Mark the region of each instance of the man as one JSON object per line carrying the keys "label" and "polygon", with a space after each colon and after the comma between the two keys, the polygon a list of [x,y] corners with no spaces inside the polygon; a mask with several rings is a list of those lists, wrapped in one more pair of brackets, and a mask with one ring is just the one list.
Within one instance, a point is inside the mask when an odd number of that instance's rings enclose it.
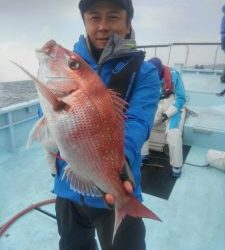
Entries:
{"label": "man", "polygon": [[[221,35],[221,48],[225,53],[225,6],[224,4],[222,8],[223,16],[221,23],[221,27],[220,31]],[[221,82],[224,83],[225,83],[225,68],[221,76]]]}
{"label": "man", "polygon": [[143,147],[142,151],[142,155],[147,155],[142,162],[148,162],[148,152],[151,147],[154,134],[159,132],[165,133],[166,137],[166,141],[169,148],[169,152],[171,171],[172,176],[176,178],[180,176],[182,168],[183,162],[182,137],[182,132],[184,124],[185,116],[185,111],[183,107],[185,103],[185,91],[182,79],[178,72],[162,64],[161,60],[156,57],[150,59],[148,62],[155,65],[158,71],[159,76],[161,83],[161,92],[159,105],[156,114],[154,121],[154,127],[152,131],[152,135]]}
{"label": "man", "polygon": [[[126,112],[125,129],[125,147],[124,151],[135,181],[134,187],[129,180],[126,170],[121,178],[124,182],[124,187],[127,191],[134,194],[137,199],[142,200],[141,191],[140,165],[141,163],[140,150],[144,142],[148,138],[152,125],[159,98],[159,81],[157,71],[153,66],[143,61],[142,54],[136,49],[133,30],[132,31],[131,21],[133,17],[133,6],[131,0],[80,0],[79,7],[86,31],[86,36],[81,36],[79,40],[74,47],[74,51],[80,55],[99,75],[107,87],[116,90],[128,103],[128,107]],[[60,239],[59,246],[60,250],[85,250],[96,249],[95,234],[95,229],[97,230],[99,241],[103,250],[145,250],[145,229],[144,224],[141,218],[125,217],[118,230],[112,246],[112,234],[114,222],[114,212],[113,208],[114,198],[111,194],[106,194],[105,199],[81,195],[81,194],[71,189],[69,184],[66,180],[62,179],[63,172],[67,164],[59,156],[56,161],[56,170],[54,192],[57,196],[56,203],[56,214]]]}

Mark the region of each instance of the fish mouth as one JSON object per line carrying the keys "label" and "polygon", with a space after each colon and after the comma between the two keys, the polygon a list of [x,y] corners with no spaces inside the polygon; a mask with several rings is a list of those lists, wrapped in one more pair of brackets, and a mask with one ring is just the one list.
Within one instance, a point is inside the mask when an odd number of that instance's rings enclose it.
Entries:
{"label": "fish mouth", "polygon": [[52,50],[53,47],[57,46],[57,45],[56,41],[52,40],[48,41],[42,48],[38,49],[36,49],[36,53],[43,53],[49,55]]}
{"label": "fish mouth", "polygon": [[35,51],[37,59],[41,62],[42,61],[48,60],[50,58],[54,59],[56,56],[58,44],[53,40],[48,42],[41,48],[37,48]]}
{"label": "fish mouth", "polygon": [[36,56],[37,60],[38,58],[39,63],[43,63],[47,62],[50,58],[50,49],[49,51],[45,51],[41,49],[37,49],[35,50]]}
{"label": "fish mouth", "polygon": [[56,51],[55,54],[52,49],[46,49],[40,48],[42,49],[37,49],[35,50],[36,56],[39,62],[44,62],[50,59],[50,58],[54,59],[56,55],[55,56]]}

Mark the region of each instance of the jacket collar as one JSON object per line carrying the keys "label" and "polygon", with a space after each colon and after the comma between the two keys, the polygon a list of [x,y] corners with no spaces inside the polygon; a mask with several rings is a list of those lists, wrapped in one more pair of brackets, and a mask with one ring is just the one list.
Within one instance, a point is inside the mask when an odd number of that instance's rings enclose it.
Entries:
{"label": "jacket collar", "polygon": [[[138,51],[136,47],[135,37],[133,29],[132,28],[131,34],[131,38],[129,39],[125,39],[115,34],[112,35],[107,44],[107,45],[103,51],[98,63],[98,64],[102,64],[108,60],[115,58],[125,57],[123,56],[129,55]],[[74,47],[74,51],[81,55],[88,63],[92,64],[96,64],[95,60],[94,59],[91,54],[91,51],[89,43],[88,38],[81,35],[79,39],[78,43],[76,43]]]}

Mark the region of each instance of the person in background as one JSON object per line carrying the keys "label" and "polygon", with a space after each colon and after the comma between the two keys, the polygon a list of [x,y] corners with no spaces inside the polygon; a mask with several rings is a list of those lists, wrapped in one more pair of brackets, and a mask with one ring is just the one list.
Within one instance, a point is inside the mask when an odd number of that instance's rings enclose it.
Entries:
{"label": "person in background", "polygon": [[[128,107],[125,114],[125,143],[124,150],[127,161],[129,165],[129,169],[125,169],[121,178],[124,183],[124,187],[128,193],[132,193],[140,201],[142,201],[141,186],[141,176],[140,172],[141,160],[140,150],[144,142],[149,136],[153,123],[159,99],[160,91],[160,84],[158,74],[156,68],[152,65],[144,61],[143,53],[137,50],[133,31],[131,23],[134,11],[131,0],[79,0],[79,7],[85,28],[86,36],[81,36],[74,46],[74,52],[78,53],[99,75],[107,87],[116,91],[120,94],[122,98],[128,102]],[[81,194],[70,188],[70,184],[63,178],[64,170],[67,165],[65,161],[61,159],[59,151],[56,161],[55,183],[53,191],[56,195],[56,212],[58,231],[60,236],[59,245],[59,250],[93,250],[97,249],[95,237],[95,231],[96,229],[102,250],[146,250],[145,237],[145,227],[142,218],[134,218],[127,215],[122,222],[115,236],[113,244],[112,243],[112,236],[114,221],[114,197],[110,194],[105,194],[103,198],[89,196]],[[132,172],[135,185],[132,185],[131,179],[129,179],[128,171]]]}
{"label": "person in background", "polygon": [[[221,23],[221,27],[220,31],[221,37],[221,48],[225,53],[225,5],[223,5],[222,9],[223,15]],[[221,76],[221,82],[224,83],[225,83],[225,67]]]}
{"label": "person in background", "polygon": [[[169,149],[170,164],[171,170],[171,175],[176,178],[180,176],[182,168],[183,162],[182,136],[182,132],[184,124],[185,118],[185,109],[183,109],[185,102],[185,91],[183,82],[179,72],[168,67],[162,64],[161,60],[155,56],[147,62],[154,65],[157,69],[161,83],[161,91],[160,100],[154,121],[154,127],[152,133],[155,129],[159,131],[161,127],[166,128],[162,130],[166,135],[166,139]],[[149,152],[149,148],[151,141],[151,136],[144,145],[142,151],[142,155],[144,156],[143,163],[148,163],[150,159]]]}

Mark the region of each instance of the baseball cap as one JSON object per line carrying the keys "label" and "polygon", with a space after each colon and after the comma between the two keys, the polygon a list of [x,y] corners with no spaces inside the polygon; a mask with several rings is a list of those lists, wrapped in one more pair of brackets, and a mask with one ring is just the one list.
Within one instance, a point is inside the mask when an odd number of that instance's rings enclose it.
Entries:
{"label": "baseball cap", "polygon": [[132,1],[133,0],[80,0],[79,4],[79,8],[82,15],[82,17],[84,13],[95,3],[99,1],[103,1],[107,2],[114,3],[127,11],[128,16],[131,20],[133,18],[134,12]]}

